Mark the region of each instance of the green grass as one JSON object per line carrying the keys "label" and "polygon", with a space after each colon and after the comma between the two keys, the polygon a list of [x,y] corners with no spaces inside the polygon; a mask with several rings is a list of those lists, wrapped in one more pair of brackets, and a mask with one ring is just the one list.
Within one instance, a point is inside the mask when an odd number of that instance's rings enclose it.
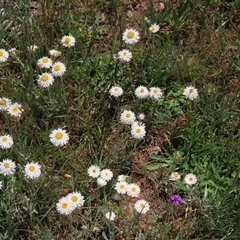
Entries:
{"label": "green grass", "polygon": [[[15,46],[16,54],[11,53],[7,62],[0,62],[0,97],[6,97],[22,105],[24,112],[20,118],[14,118],[5,111],[0,111],[0,135],[9,134],[13,136],[14,144],[10,149],[0,149],[0,161],[7,158],[12,159],[17,165],[15,173],[8,176],[0,175],[3,186],[0,192],[0,239],[150,239],[239,239],[239,178],[240,174],[239,155],[240,150],[239,125],[239,47],[240,37],[238,31],[240,1],[166,1],[164,10],[157,10],[156,1],[146,1],[146,7],[138,5],[137,1],[122,0],[70,1],[40,1],[32,6],[28,1],[3,1],[0,13],[0,49],[9,50]],[[37,83],[38,75],[45,71],[37,67],[38,58],[49,55],[49,50],[55,48],[63,53],[57,60],[66,64],[67,70],[63,77],[56,79],[50,88],[41,88]],[[120,113],[126,109],[145,114],[146,137],[140,140],[134,139],[130,133],[131,127],[120,123]],[[67,216],[59,214],[56,210],[57,201],[72,191],[80,191],[85,199],[84,205]],[[116,195],[115,184],[119,174],[129,175],[129,181],[140,185],[142,194],[137,198]],[[87,170],[92,164],[113,170],[113,179],[103,188],[97,187],[96,180],[88,176]],[[156,101],[136,98],[134,91],[139,85],[162,88],[163,97]],[[71,138],[65,146],[57,147],[50,143],[49,136],[52,129],[65,128]],[[29,180],[24,177],[23,171],[26,164],[33,161],[42,165],[39,179]],[[128,26],[140,31],[140,41],[133,45],[126,45],[122,39],[122,34]],[[133,210],[134,203],[142,197],[150,203],[150,211],[142,215]],[[134,53],[131,62],[125,63],[114,60],[114,55],[124,48]],[[190,101],[183,96],[183,89],[188,86],[195,86],[200,94],[197,99]],[[69,33],[77,39],[73,48],[64,48],[60,43],[61,38]],[[109,88],[118,83],[124,90],[124,95],[116,99],[109,94]],[[186,186],[183,180],[187,173],[197,174],[198,182],[193,186]],[[175,193],[179,193],[184,201],[179,205],[169,205],[168,198]],[[160,31],[154,34],[149,31],[150,25],[145,19],[160,25]],[[169,182],[169,175],[175,170],[182,176],[178,182]],[[104,217],[107,211],[114,211],[117,215],[114,221],[109,221]],[[26,49],[31,45],[38,45],[38,50],[32,54]],[[65,178],[63,174],[70,174],[71,178]],[[185,210],[191,206],[193,211]]]}

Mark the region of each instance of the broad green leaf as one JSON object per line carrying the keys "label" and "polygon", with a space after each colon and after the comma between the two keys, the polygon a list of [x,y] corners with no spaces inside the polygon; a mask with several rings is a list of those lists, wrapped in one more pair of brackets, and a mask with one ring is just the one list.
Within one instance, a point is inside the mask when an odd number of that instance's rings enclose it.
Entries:
{"label": "broad green leaf", "polygon": [[166,164],[161,164],[149,165],[145,168],[150,171],[158,170],[162,168],[167,167],[170,165],[168,164],[164,163]]}

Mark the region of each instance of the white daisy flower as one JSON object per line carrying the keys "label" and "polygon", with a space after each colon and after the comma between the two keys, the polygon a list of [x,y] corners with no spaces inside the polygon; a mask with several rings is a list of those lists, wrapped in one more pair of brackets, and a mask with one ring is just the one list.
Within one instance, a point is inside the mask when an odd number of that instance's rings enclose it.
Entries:
{"label": "white daisy flower", "polygon": [[51,72],[52,71],[53,76],[58,77],[64,76],[62,75],[66,72],[66,68],[65,64],[64,64],[61,62],[57,62],[53,64],[52,68]]}
{"label": "white daisy flower", "polygon": [[140,188],[137,184],[133,183],[132,183],[128,185],[127,188],[127,194],[132,197],[137,197],[140,193]]}
{"label": "white daisy flower", "polygon": [[60,199],[56,205],[56,207],[57,211],[61,214],[67,215],[71,213],[74,209],[75,208],[72,202],[68,197],[64,197]]}
{"label": "white daisy flower", "polygon": [[131,28],[130,29],[126,29],[123,34],[123,38],[122,36],[123,42],[124,40],[126,44],[133,44],[137,43],[140,39],[139,32]]}
{"label": "white daisy flower", "polygon": [[131,51],[127,50],[128,49],[124,49],[118,52],[118,59],[123,62],[130,62],[132,58],[132,54]]}
{"label": "white daisy flower", "polygon": [[122,123],[130,125],[131,124],[135,121],[136,118],[134,113],[132,111],[128,110],[124,110],[121,115],[120,118],[120,120]]}
{"label": "white daisy flower", "polygon": [[137,117],[139,120],[144,120],[146,116],[144,113],[139,113]]}
{"label": "white daisy flower", "polygon": [[38,80],[37,78],[37,82],[41,87],[45,88],[48,87],[52,85],[54,81],[54,79],[52,75],[53,74],[47,73],[43,73],[41,76],[40,74]]}
{"label": "white daisy flower", "polygon": [[8,135],[3,135],[1,136],[0,137],[0,148],[5,149],[11,148],[13,144],[13,140],[12,136]]}
{"label": "white daisy flower", "polygon": [[43,57],[37,61],[37,63],[38,67],[43,68],[50,68],[52,65],[52,60],[50,58],[46,57]]}
{"label": "white daisy flower", "polygon": [[162,92],[160,88],[156,87],[151,87],[149,93],[149,97],[155,100],[157,100],[162,97]]}
{"label": "white daisy flower", "polygon": [[9,48],[9,53],[13,53],[11,54],[16,55],[17,49],[15,48],[11,48],[10,50]]}
{"label": "white daisy flower", "polygon": [[112,212],[107,212],[105,215],[105,216],[108,220],[113,221],[115,219],[116,215],[115,213],[111,211]]}
{"label": "white daisy flower", "polygon": [[30,162],[32,163],[27,163],[24,168],[24,173],[25,177],[30,179],[34,179],[38,178],[41,174],[41,167],[38,163]]}
{"label": "white daisy flower", "polygon": [[99,177],[100,173],[101,170],[99,166],[95,165],[91,165],[88,169],[87,172],[90,177],[95,178]]}
{"label": "white daisy flower", "polygon": [[8,108],[11,104],[11,100],[7,98],[3,97],[1,98],[0,99],[0,110],[7,110]]}
{"label": "white daisy flower", "polygon": [[24,111],[21,104],[17,103],[14,103],[10,105],[7,110],[8,114],[9,114],[14,117],[21,117],[21,116]]}
{"label": "white daisy flower", "polygon": [[149,92],[147,88],[144,86],[140,86],[135,89],[135,94],[137,97],[138,98],[143,99],[148,97],[149,96]]}
{"label": "white daisy flower", "polygon": [[31,52],[35,52],[38,48],[39,47],[35,45],[31,45],[27,47],[28,51]]}
{"label": "white daisy flower", "polygon": [[9,55],[8,51],[4,50],[5,49],[0,49],[0,62],[6,62],[9,56]]}
{"label": "white daisy flower", "polygon": [[107,181],[111,180],[113,176],[113,172],[109,169],[103,169],[100,173],[100,177],[105,180]]}
{"label": "white daisy flower", "polygon": [[196,184],[198,180],[195,174],[191,173],[190,173],[186,175],[184,179],[184,182],[188,185],[192,185]]}
{"label": "white daisy flower", "polygon": [[147,23],[151,23],[151,21],[147,18],[149,17],[145,17],[144,19]]}
{"label": "white daisy flower", "polygon": [[116,98],[121,96],[123,93],[123,89],[121,87],[117,86],[113,86],[109,91],[110,95],[116,97]]}
{"label": "white daisy flower", "polygon": [[181,177],[179,173],[177,172],[172,172],[169,178],[169,180],[174,181],[180,180]]}
{"label": "white daisy flower", "polygon": [[152,33],[154,33],[158,32],[160,28],[159,25],[155,24],[152,24],[149,29]]}
{"label": "white daisy flower", "polygon": [[140,139],[144,138],[146,134],[145,125],[145,124],[137,122],[134,122],[131,127],[131,134],[134,138],[139,139]]}
{"label": "white daisy flower", "polygon": [[3,174],[4,176],[11,175],[15,172],[16,165],[15,162],[14,162],[10,159],[6,158],[8,159],[3,159],[2,163],[1,161],[0,164],[0,174]]}
{"label": "white daisy flower", "polygon": [[74,193],[70,193],[65,197],[69,198],[70,202],[71,201],[75,208],[80,207],[84,204],[85,201],[84,198],[80,192],[72,192]]}
{"label": "white daisy flower", "polygon": [[62,37],[61,42],[61,44],[65,47],[73,47],[74,46],[76,41],[74,37],[70,35],[69,35]]}
{"label": "white daisy flower", "polygon": [[138,213],[145,214],[148,210],[149,212],[150,207],[149,203],[143,199],[139,200],[135,203],[134,207],[135,209]]}
{"label": "white daisy flower", "polygon": [[120,181],[118,182],[122,181],[126,181],[126,180],[128,176],[126,175],[119,175],[117,179],[117,181]]}
{"label": "white daisy flower", "polygon": [[120,194],[126,194],[128,185],[129,184],[125,181],[119,181],[121,182],[117,182],[115,186],[115,190]]}
{"label": "white daisy flower", "polygon": [[191,86],[187,87],[184,89],[183,95],[186,96],[184,97],[190,100],[193,100],[198,97],[198,90],[195,88]]}
{"label": "white daisy flower", "polygon": [[98,177],[97,180],[97,185],[100,187],[102,187],[106,185],[107,183],[108,182],[100,177]]}
{"label": "white daisy flower", "polygon": [[66,130],[59,128],[58,129],[52,130],[52,132],[50,134],[50,141],[53,145],[58,146],[62,146],[67,144],[69,140],[69,135],[66,131]]}
{"label": "white daisy flower", "polygon": [[61,56],[62,53],[59,51],[54,49],[50,49],[52,50],[49,50],[50,56],[57,57]]}

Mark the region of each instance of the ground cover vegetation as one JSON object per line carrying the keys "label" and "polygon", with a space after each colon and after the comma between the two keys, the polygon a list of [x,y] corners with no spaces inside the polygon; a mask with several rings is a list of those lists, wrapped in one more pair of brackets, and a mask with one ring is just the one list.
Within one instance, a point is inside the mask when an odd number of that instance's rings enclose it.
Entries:
{"label": "ground cover vegetation", "polygon": [[124,0],[74,0],[2,1],[0,11],[0,223],[0,239],[119,239],[123,240],[184,239],[239,239],[240,232],[239,191],[240,166],[239,162],[240,142],[239,134],[240,44],[239,26],[240,22],[240,1],[172,0],[162,2],[151,0],[134,1]]}

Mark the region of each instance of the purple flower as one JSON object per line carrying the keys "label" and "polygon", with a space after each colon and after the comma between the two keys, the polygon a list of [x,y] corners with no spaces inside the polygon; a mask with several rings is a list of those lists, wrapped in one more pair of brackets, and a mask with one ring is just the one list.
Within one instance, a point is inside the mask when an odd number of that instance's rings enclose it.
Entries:
{"label": "purple flower", "polygon": [[182,199],[181,198],[178,194],[175,194],[171,196],[168,200],[169,203],[172,204],[176,204],[176,205],[181,203]]}

